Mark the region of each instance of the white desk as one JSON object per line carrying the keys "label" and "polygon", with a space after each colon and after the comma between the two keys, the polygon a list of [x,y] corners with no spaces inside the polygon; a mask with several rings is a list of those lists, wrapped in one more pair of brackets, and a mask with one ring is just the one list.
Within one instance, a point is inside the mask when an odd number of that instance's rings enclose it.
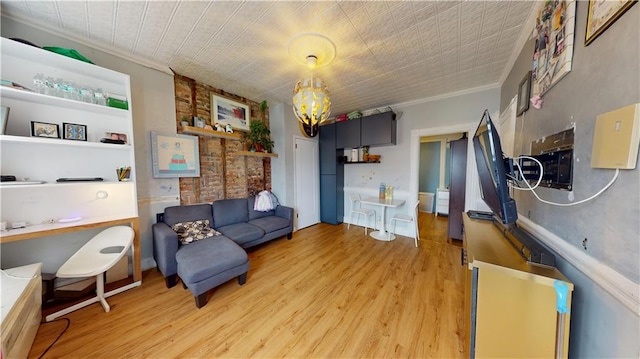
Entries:
{"label": "white desk", "polygon": [[394,199],[390,200],[380,199],[376,197],[368,197],[361,200],[361,203],[381,206],[382,210],[381,214],[381,218],[382,222],[380,231],[372,231],[370,234],[373,238],[382,241],[391,241],[395,239],[395,235],[392,234],[386,231],[385,225],[386,223],[386,207],[397,207],[401,206],[406,202],[403,200]]}

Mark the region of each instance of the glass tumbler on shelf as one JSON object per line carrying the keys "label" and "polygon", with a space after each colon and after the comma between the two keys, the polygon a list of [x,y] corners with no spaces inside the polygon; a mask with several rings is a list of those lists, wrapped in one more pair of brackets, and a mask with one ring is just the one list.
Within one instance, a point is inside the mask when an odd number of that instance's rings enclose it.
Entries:
{"label": "glass tumbler on shelf", "polygon": [[33,80],[36,93],[45,94],[46,90],[46,87],[44,74],[40,73],[38,73],[34,76]]}

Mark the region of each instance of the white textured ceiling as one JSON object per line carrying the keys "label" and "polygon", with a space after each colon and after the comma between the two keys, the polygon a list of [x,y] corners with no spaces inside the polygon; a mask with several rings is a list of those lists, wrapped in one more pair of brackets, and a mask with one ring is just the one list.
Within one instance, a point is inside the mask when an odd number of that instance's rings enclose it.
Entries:
{"label": "white textured ceiling", "polygon": [[327,36],[336,44],[337,57],[330,65],[316,70],[316,74],[325,80],[331,92],[332,114],[383,107],[497,84],[505,78],[530,28],[526,25],[535,6],[533,1],[370,1],[223,1],[215,2],[193,1],[1,1],[2,14],[82,42],[163,68],[170,68],[175,72],[229,92],[260,102],[266,98],[291,103],[291,91],[298,79],[309,74],[309,69],[289,57],[287,46],[290,40],[301,33],[314,32]]}

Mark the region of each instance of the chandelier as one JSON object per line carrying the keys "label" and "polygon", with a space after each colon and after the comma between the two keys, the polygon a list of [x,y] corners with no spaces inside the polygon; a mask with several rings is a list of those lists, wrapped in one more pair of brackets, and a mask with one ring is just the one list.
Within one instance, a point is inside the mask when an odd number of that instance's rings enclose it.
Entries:
{"label": "chandelier", "polygon": [[[297,82],[293,91],[293,110],[300,123],[303,133],[309,137],[317,136],[319,124],[327,120],[330,114],[330,108],[331,104],[329,96],[329,91],[325,83],[320,78],[314,77],[312,73],[309,78],[305,78]],[[317,63],[317,58],[313,55],[309,55],[307,59],[308,66],[313,70]]]}
{"label": "chandelier", "polygon": [[298,120],[301,131],[306,137],[315,137],[318,132],[318,126],[329,118],[331,102],[329,97],[330,95],[327,85],[318,77],[313,75],[313,70],[329,63],[334,59],[336,54],[335,45],[326,37],[322,35],[313,33],[305,33],[295,37],[289,44],[289,55],[297,61],[306,65],[311,71],[311,75],[298,81],[293,90],[293,110]]}

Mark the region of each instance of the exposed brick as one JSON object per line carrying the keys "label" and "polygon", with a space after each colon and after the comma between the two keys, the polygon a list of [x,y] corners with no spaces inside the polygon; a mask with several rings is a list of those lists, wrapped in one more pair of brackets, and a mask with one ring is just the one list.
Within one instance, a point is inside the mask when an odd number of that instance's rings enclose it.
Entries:
{"label": "exposed brick", "polygon": [[[270,158],[246,157],[237,153],[247,149],[244,132],[241,141],[204,137],[199,137],[200,167],[200,178],[180,178],[180,188],[181,204],[209,203],[223,198],[242,198],[265,189],[271,190],[271,178],[270,174],[271,164]],[[183,116],[189,118],[195,114],[205,120],[206,124],[211,124],[211,94],[214,93],[245,104],[250,107],[251,121],[263,121],[269,124],[268,112],[264,113],[260,112],[260,104],[237,95],[231,94],[181,75],[175,74],[174,79],[176,106],[176,127],[180,128],[180,122]]]}

